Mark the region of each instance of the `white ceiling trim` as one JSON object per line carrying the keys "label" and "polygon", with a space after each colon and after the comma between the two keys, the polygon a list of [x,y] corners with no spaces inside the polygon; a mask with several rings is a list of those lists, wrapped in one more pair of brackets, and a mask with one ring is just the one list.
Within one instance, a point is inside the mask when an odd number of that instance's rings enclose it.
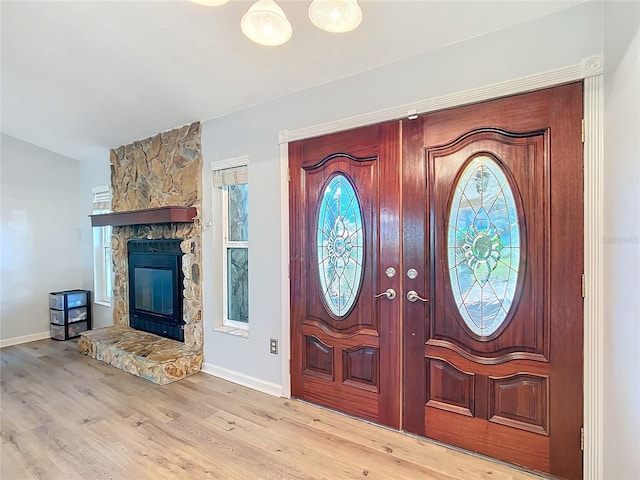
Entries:
{"label": "white ceiling trim", "polygon": [[289,131],[285,130],[280,131],[278,137],[278,143],[281,144],[328,134],[406,117],[411,118],[424,113],[455,107],[526,92],[592,77],[603,73],[603,56],[600,54],[582,59],[581,63],[482,87],[433,98],[395,107],[322,124]]}

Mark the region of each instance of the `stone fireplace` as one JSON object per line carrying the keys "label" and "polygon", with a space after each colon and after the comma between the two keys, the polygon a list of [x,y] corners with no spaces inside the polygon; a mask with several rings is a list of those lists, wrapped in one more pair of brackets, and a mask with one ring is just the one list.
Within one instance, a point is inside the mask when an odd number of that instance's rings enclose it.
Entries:
{"label": "stone fireplace", "polygon": [[[103,218],[92,217],[93,224],[113,224],[112,249],[114,273],[113,302],[114,327],[86,332],[79,340],[80,351],[131,373],[139,375],[161,384],[168,383],[201,370],[203,342],[201,276],[200,272],[202,227],[200,221],[202,160],[200,142],[200,123],[196,122],[111,151],[112,214],[107,214],[109,223]],[[180,327],[184,342],[169,339],[146,332],[131,328],[130,310],[129,259],[128,244],[131,240],[134,244],[153,241],[177,246],[181,252],[181,283],[176,279],[182,310]]]}

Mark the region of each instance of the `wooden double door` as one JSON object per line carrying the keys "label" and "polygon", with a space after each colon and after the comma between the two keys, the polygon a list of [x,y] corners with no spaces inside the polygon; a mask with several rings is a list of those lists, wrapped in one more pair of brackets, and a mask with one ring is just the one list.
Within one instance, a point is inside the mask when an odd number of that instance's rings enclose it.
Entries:
{"label": "wooden double door", "polygon": [[582,282],[583,260],[582,85],[575,84],[430,114],[411,120],[390,122],[290,144],[290,179],[291,375],[293,396],[359,417],[563,478],[582,478],[581,444],[583,365],[583,315]]}

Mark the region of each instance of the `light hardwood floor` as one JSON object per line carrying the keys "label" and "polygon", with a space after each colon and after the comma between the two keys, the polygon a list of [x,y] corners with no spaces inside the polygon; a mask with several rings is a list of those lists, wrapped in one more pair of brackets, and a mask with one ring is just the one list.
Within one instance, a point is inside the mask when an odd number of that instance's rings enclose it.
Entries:
{"label": "light hardwood floor", "polygon": [[160,386],[79,354],[76,342],[42,341],[0,349],[1,371],[1,413],[0,476],[3,480],[26,479],[129,479],[133,480],[158,479],[359,479],[412,480],[491,479],[495,480],[540,478],[512,468],[293,400],[272,397],[201,373],[170,385]]}

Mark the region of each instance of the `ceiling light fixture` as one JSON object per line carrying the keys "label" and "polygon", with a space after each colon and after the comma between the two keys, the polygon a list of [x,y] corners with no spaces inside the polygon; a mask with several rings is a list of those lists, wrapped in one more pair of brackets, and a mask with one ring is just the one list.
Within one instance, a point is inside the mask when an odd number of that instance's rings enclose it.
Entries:
{"label": "ceiling light fixture", "polygon": [[[291,25],[281,7],[273,0],[257,0],[241,18],[241,31],[251,40],[261,45],[274,46],[285,44],[291,37],[293,30]],[[308,10],[308,15],[313,24],[322,30],[333,33],[342,33],[352,31],[360,25],[363,14],[357,0],[312,0]],[[190,0],[194,3],[207,6],[218,6],[228,2],[228,0]]]}
{"label": "ceiling light fixture", "polygon": [[323,30],[333,33],[342,33],[351,31],[358,27],[362,20],[362,11],[356,0],[313,0],[309,8],[308,13],[310,19],[314,25]]}
{"label": "ceiling light fixture", "polygon": [[277,46],[285,43],[292,37],[292,27],[283,10],[276,4],[274,0],[257,0],[243,16],[241,20],[241,30],[249,39],[259,44],[269,46]]}

